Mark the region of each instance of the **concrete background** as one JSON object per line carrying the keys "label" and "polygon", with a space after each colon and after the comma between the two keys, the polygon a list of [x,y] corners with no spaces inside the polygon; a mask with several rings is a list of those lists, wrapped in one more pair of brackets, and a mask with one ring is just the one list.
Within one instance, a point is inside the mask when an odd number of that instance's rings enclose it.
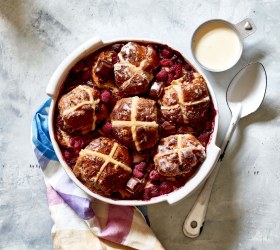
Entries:
{"label": "concrete background", "polygon": [[52,73],[65,56],[81,43],[94,35],[99,35],[103,40],[127,36],[142,38],[156,38],[174,46],[185,54],[193,62],[190,51],[190,38],[196,27],[206,19],[221,18],[237,23],[246,17],[252,17],[258,29],[256,33],[244,41],[245,49],[242,57],[234,68],[222,73],[206,73],[212,83],[217,95],[221,116],[219,136],[217,143],[219,145],[225,133],[230,117],[230,113],[226,105],[225,92],[227,86],[234,74],[248,62],[260,61],[265,65],[268,76],[268,88],[264,102],[258,112],[242,120],[230,144],[221,170],[215,184],[203,232],[198,239],[187,239],[182,232],[182,223],[197,195],[197,192],[173,206],[162,204],[150,206],[149,211],[154,232],[167,249],[279,249],[280,239],[280,187],[280,158],[279,117],[280,103],[279,93],[280,43],[280,2],[276,0],[238,0],[234,1],[226,0],[205,1],[201,0],[145,1],[114,0],[96,1],[72,1],[60,0],[38,1],[0,0],[0,193],[0,249],[53,249],[50,235],[52,224],[47,205],[44,182],[41,171],[34,157],[30,141],[30,124],[34,112],[46,98],[45,89]]}

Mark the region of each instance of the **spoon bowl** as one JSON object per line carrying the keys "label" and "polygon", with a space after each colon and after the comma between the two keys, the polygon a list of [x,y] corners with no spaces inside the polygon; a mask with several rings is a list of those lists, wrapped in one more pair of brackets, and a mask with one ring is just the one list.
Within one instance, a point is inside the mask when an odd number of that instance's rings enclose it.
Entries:
{"label": "spoon bowl", "polygon": [[183,231],[185,235],[191,238],[194,238],[199,236],[202,230],[213,185],[225,154],[226,149],[233,133],[240,118],[244,117],[256,111],[263,101],[266,92],[267,84],[267,78],[264,66],[260,62],[255,62],[247,65],[236,74],[230,83],[227,89],[226,99],[229,108],[232,114],[232,116],[228,130],[222,144],[220,152],[221,152],[219,159],[213,164],[216,164],[210,176],[207,180],[192,208],[186,218],[183,225]]}
{"label": "spoon bowl", "polygon": [[256,111],[261,104],[264,98],[266,90],[267,84],[267,78],[264,66],[261,63],[258,62],[249,64],[238,72],[232,80],[229,85],[227,89],[227,93],[226,98],[229,109],[233,112],[237,107],[240,103],[242,105],[242,109],[240,114],[240,118],[244,117]]}

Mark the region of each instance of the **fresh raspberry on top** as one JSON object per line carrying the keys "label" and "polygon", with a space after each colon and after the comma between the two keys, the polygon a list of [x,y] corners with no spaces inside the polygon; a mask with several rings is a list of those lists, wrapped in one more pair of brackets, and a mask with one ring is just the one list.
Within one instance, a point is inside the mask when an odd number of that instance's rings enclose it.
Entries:
{"label": "fresh raspberry on top", "polygon": [[151,197],[155,197],[160,195],[160,188],[156,185],[154,185],[150,187],[149,193]]}
{"label": "fresh raspberry on top", "polygon": [[159,196],[161,194],[160,191],[160,187],[156,185],[155,185],[148,187],[144,189],[142,196],[144,200],[149,200],[153,197]]}
{"label": "fresh raspberry on top", "polygon": [[136,167],[133,167],[141,172],[144,172],[146,170],[147,166],[146,162],[141,162],[138,164],[134,166]]}
{"label": "fresh raspberry on top", "polygon": [[163,181],[160,185],[160,193],[161,195],[170,193],[171,192],[174,190],[172,183],[168,181]]}
{"label": "fresh raspberry on top", "polygon": [[111,132],[112,128],[112,124],[110,122],[106,122],[102,127],[102,131],[105,135],[109,135]]}
{"label": "fresh raspberry on top", "polygon": [[139,171],[138,169],[134,168],[133,171],[133,176],[139,179],[142,179],[144,176],[143,172]]}
{"label": "fresh raspberry on top", "polygon": [[111,98],[111,94],[108,90],[104,90],[101,94],[100,98],[102,103],[108,104],[109,103]]}
{"label": "fresh raspberry on top", "polygon": [[163,82],[167,81],[168,77],[168,75],[167,71],[163,70],[162,70],[156,74],[156,79],[159,81],[163,81]]}
{"label": "fresh raspberry on top", "polygon": [[72,148],[75,149],[80,149],[84,146],[84,142],[82,138],[78,136],[73,136],[75,137],[71,137],[69,141]]}
{"label": "fresh raspberry on top", "polygon": [[171,51],[167,49],[163,49],[162,52],[162,56],[165,58],[170,58],[172,56],[172,52]]}
{"label": "fresh raspberry on top", "polygon": [[162,59],[160,62],[160,65],[166,67],[168,66],[172,66],[173,64],[174,63],[170,60],[165,58],[166,59]]}
{"label": "fresh raspberry on top", "polygon": [[158,180],[160,176],[159,175],[158,171],[156,170],[152,170],[149,175],[149,178],[153,181]]}

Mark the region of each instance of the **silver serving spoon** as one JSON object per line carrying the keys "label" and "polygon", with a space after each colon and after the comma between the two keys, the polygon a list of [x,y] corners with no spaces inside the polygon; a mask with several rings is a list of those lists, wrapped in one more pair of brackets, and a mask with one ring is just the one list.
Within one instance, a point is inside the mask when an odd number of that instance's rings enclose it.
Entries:
{"label": "silver serving spoon", "polygon": [[267,84],[267,78],[264,66],[260,62],[256,62],[247,65],[235,75],[228,87],[226,97],[227,103],[232,115],[229,127],[221,147],[221,155],[213,171],[207,180],[202,190],[192,208],[186,218],[183,225],[183,231],[185,235],[191,238],[194,238],[200,235],[203,226],[211,192],[213,185],[223,159],[227,146],[239,120],[244,117],[256,111],[263,101],[265,95]]}

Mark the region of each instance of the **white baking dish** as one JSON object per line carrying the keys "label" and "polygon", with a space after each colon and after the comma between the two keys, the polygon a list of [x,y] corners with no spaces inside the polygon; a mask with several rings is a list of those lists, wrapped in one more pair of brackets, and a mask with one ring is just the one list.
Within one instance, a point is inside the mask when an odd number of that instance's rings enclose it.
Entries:
{"label": "white baking dish", "polygon": [[[133,206],[138,205],[145,205],[157,203],[164,201],[166,201],[170,204],[172,204],[191,194],[198,186],[204,182],[211,172],[215,163],[218,159],[221,150],[216,145],[216,140],[218,127],[219,113],[216,98],[212,88],[206,76],[201,73],[205,79],[216,111],[215,124],[213,133],[210,142],[207,147],[207,157],[195,175],[182,187],[168,194],[152,198],[153,199],[147,201],[139,200],[116,200],[104,197],[89,190],[74,174],[71,169],[64,160],[58,144],[55,139],[54,132],[54,113],[58,95],[61,86],[70,70],[78,61],[97,50],[110,44],[122,41],[129,41],[155,43],[165,44],[161,41],[141,39],[118,39],[110,41],[102,41],[99,37],[94,37],[84,43],[67,56],[58,67],[52,76],[47,87],[46,92],[52,99],[51,105],[49,111],[49,121],[48,119],[50,137],[56,154],[65,171],[74,182],[78,186],[89,195],[92,197],[108,203],[119,205],[129,205]],[[188,63],[189,62],[185,57],[184,57]],[[172,47],[175,51],[176,48]]]}

